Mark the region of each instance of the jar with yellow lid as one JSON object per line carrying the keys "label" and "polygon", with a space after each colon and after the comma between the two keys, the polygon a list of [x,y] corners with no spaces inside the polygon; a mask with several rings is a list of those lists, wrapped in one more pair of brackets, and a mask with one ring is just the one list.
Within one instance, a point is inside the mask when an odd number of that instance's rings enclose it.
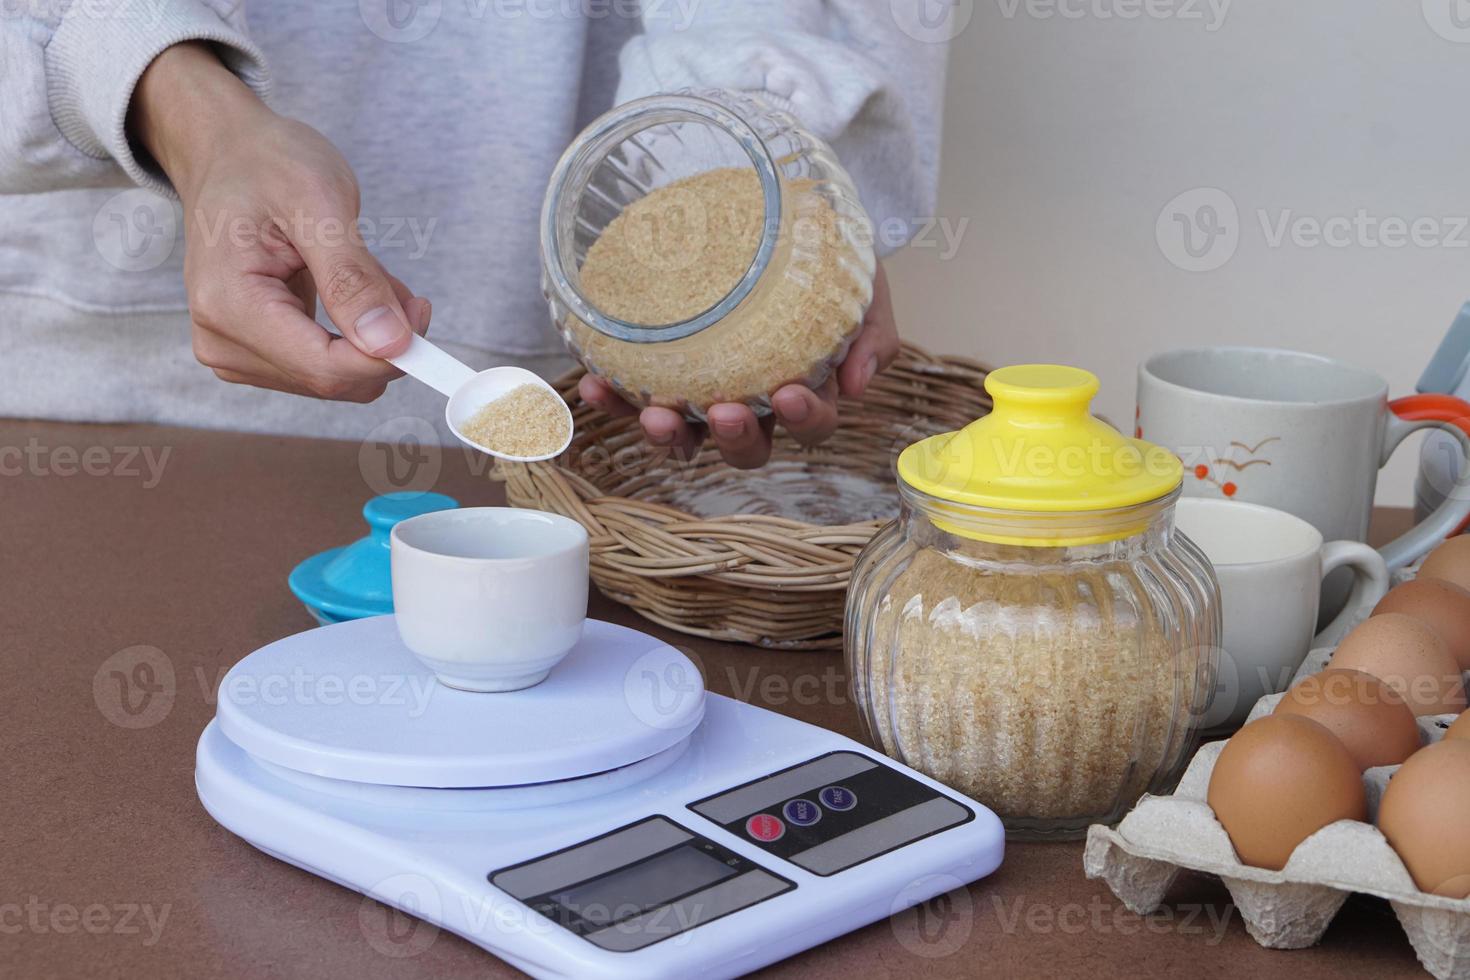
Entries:
{"label": "jar with yellow lid", "polygon": [[1122,435],[1088,411],[1099,381],[1089,372],[1051,364],[997,369],[986,380],[994,411],[963,429],[908,446],[897,461],[902,513],[864,549],[855,566],[847,607],[846,652],[854,696],[873,741],[886,753],[976,798],[1001,816],[1012,839],[1080,837],[1091,823],[1116,821],[1146,792],[1166,792],[1176,782],[1196,740],[1197,728],[1213,690],[1213,668],[1221,630],[1218,584],[1204,554],[1173,526],[1182,478],[1181,460],[1164,449]]}

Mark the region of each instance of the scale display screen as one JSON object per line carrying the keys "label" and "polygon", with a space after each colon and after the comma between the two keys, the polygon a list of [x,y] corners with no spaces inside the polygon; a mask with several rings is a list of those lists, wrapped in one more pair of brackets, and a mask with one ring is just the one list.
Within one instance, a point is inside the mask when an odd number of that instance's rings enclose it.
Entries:
{"label": "scale display screen", "polygon": [[789,891],[796,885],[735,852],[664,817],[658,815],[524,863],[490,873],[490,883],[547,918],[601,948],[617,952],[631,952]]}
{"label": "scale display screen", "polygon": [[736,869],[715,857],[686,843],[640,862],[551,896],[556,903],[565,908],[578,910],[581,917],[593,925],[601,926],[664,904],[672,898],[692,893],[737,874]]}

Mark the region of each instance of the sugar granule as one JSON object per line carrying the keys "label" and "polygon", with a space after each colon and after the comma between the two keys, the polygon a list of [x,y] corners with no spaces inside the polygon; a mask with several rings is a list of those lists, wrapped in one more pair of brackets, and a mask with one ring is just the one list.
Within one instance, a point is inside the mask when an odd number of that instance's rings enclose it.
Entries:
{"label": "sugar granule", "polygon": [[555,452],[565,444],[570,434],[570,427],[564,405],[552,392],[536,384],[523,384],[485,405],[461,427],[463,434],[475,442],[504,455],[520,457],[537,457]]}

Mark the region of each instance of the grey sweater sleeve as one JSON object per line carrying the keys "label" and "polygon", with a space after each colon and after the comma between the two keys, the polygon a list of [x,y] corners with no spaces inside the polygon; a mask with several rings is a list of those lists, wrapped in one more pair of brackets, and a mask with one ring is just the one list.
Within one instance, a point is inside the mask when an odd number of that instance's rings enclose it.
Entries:
{"label": "grey sweater sleeve", "polygon": [[866,0],[703,0],[693,8],[674,2],[645,6],[644,33],[630,40],[621,53],[617,101],[693,86],[755,91],[793,114],[831,145],[856,181],[876,228],[878,253],[888,254],[906,241],[921,220],[933,216],[937,201],[941,116],[948,45],[941,39],[902,29],[889,3]]}
{"label": "grey sweater sleeve", "polygon": [[140,76],[155,57],[172,44],[193,40],[211,41],[223,62],[263,97],[268,96],[269,79],[263,54],[245,35],[240,0],[63,0],[23,5],[24,13],[0,18],[0,89],[6,93],[0,112],[0,193],[23,193],[118,184],[128,180],[169,195],[173,189],[151,163],[141,163],[124,129],[130,99]]}

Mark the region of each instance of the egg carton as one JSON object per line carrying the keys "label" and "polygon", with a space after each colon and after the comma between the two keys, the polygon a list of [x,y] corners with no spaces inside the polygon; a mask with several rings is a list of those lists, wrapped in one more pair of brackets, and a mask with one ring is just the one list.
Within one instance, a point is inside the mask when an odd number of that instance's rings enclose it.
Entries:
{"label": "egg carton", "polygon": [[[1225,741],[1207,743],[1197,751],[1173,795],[1144,797],[1114,829],[1100,824],[1089,828],[1083,859],[1087,878],[1101,878],[1130,910],[1144,916],[1158,909],[1180,869],[1213,874],[1222,879],[1251,936],[1262,946],[1284,950],[1316,945],[1350,893],[1363,893],[1388,900],[1424,968],[1438,980],[1470,980],[1470,899],[1451,899],[1420,892],[1404,865],[1375,825],[1379,802],[1396,766],[1375,767],[1363,773],[1370,822],[1340,821],[1323,828],[1299,844],[1282,870],[1274,871],[1241,864],[1227,834],[1206,801],[1210,778]],[[1419,717],[1421,746],[1440,741],[1456,715]],[[1292,681],[1324,669],[1330,660],[1332,648],[1319,648],[1309,653]],[[1248,722],[1272,713],[1284,694],[1265,695],[1254,704]]]}

